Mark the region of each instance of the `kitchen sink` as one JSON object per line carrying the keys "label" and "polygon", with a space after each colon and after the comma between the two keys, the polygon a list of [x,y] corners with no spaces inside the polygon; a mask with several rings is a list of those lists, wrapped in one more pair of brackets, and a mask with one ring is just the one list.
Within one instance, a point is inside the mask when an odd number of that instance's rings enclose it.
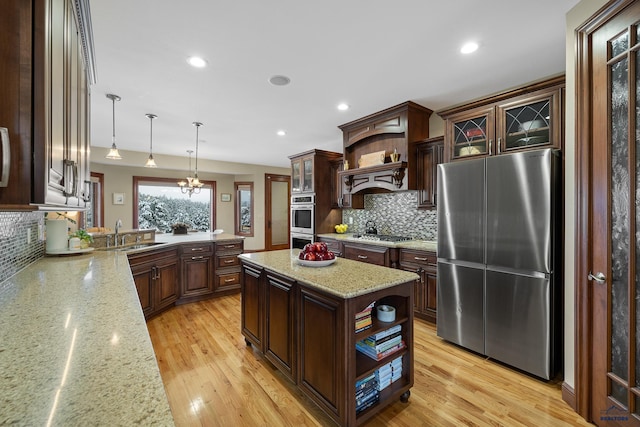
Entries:
{"label": "kitchen sink", "polygon": [[132,245],[122,246],[113,247],[107,248],[107,250],[118,251],[127,251],[140,249],[152,247],[164,244],[163,242],[147,242],[145,243],[141,243]]}

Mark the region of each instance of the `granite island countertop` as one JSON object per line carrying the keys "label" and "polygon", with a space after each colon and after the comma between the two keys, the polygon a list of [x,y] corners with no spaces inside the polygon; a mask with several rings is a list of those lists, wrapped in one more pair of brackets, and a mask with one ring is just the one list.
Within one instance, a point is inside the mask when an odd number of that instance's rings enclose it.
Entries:
{"label": "granite island countertop", "polygon": [[302,283],[322,290],[345,299],[354,297],[407,282],[416,280],[420,277],[414,273],[398,269],[389,268],[343,258],[337,258],[333,264],[323,267],[310,267],[300,265],[297,260],[300,249],[286,249],[285,250],[240,254],[240,259],[294,279]]}
{"label": "granite island countertop", "polygon": [[370,240],[355,238],[353,233],[326,233],[316,235],[320,237],[328,238],[343,242],[347,242],[396,248],[400,248],[420,250],[432,252],[437,252],[437,241],[421,240],[411,240],[399,242],[394,242]]}

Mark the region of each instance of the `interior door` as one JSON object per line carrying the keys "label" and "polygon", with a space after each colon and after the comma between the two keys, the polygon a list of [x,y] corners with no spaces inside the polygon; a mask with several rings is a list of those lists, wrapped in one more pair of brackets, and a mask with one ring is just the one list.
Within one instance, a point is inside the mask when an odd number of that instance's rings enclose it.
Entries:
{"label": "interior door", "polygon": [[586,398],[577,394],[578,400],[589,407],[585,413],[598,425],[640,426],[640,349],[638,343],[640,328],[640,287],[637,282],[640,271],[640,162],[640,62],[638,55],[640,32],[640,2],[625,1],[616,2],[585,26],[579,59],[579,94],[586,93],[584,102],[579,104],[579,133],[578,180],[578,231],[582,234],[578,239],[578,262],[576,271],[578,304],[577,308],[578,378],[586,382]]}
{"label": "interior door", "polygon": [[289,248],[289,211],[290,177],[285,175],[265,174],[265,250],[276,250]]}

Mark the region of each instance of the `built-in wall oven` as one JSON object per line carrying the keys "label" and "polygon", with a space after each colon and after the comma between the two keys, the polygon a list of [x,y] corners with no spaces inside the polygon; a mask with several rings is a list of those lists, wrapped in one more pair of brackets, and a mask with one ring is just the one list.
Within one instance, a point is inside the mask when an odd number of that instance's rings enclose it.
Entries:
{"label": "built-in wall oven", "polygon": [[291,195],[291,209],[290,248],[303,248],[305,244],[313,242],[315,230],[314,224],[315,198],[315,194]]}

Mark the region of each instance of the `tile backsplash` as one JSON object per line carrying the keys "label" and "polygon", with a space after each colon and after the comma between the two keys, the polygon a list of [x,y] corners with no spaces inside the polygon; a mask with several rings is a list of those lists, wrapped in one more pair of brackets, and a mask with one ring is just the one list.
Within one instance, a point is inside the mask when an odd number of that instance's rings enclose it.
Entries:
{"label": "tile backsplash", "polygon": [[43,257],[45,250],[45,241],[40,239],[41,235],[41,231],[44,227],[44,212],[0,212],[0,283],[1,283],[25,267]]}
{"label": "tile backsplash", "polygon": [[[364,233],[367,221],[373,220],[379,234],[384,234],[406,236],[422,240],[437,240],[437,214],[436,210],[417,209],[417,191],[411,191],[392,193],[370,194],[364,195],[364,209],[344,209],[342,215],[344,224],[349,224],[348,232],[357,233]],[[350,217],[354,223],[350,225]]]}

